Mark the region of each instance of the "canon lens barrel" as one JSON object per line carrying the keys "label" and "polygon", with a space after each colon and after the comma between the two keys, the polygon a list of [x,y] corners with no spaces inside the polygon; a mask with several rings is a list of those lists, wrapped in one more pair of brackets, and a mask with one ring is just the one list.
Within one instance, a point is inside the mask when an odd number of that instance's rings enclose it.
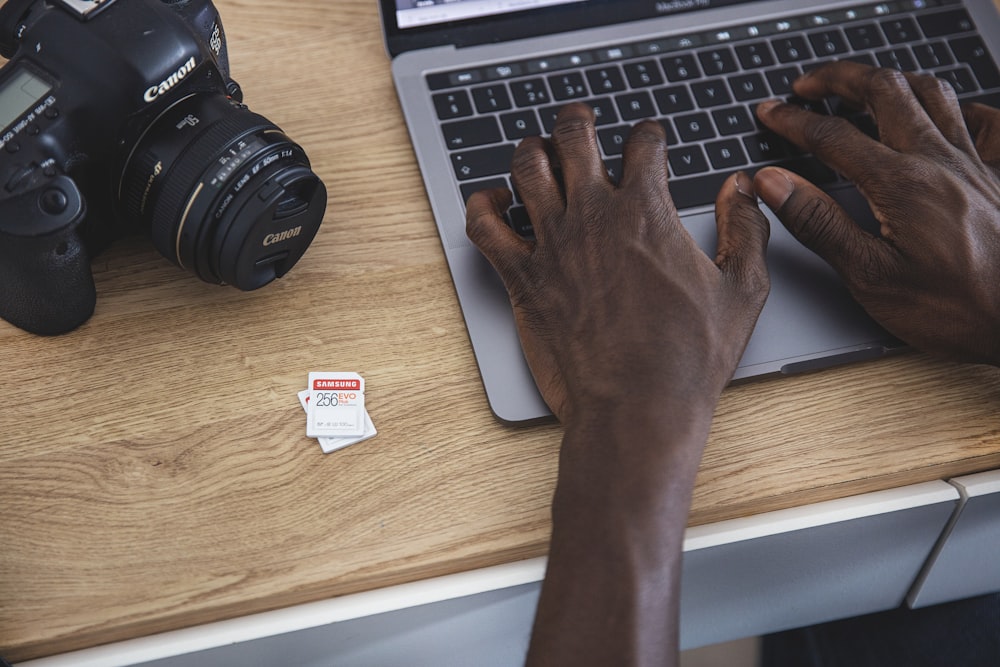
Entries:
{"label": "canon lens barrel", "polygon": [[285,274],[304,254],[322,222],[327,197],[325,186],[312,170],[304,151],[268,120],[222,95],[201,93],[185,97],[152,122],[136,144],[123,169],[119,197],[126,215],[148,228],[155,246],[164,256],[207,282],[230,284],[242,290],[254,290]]}

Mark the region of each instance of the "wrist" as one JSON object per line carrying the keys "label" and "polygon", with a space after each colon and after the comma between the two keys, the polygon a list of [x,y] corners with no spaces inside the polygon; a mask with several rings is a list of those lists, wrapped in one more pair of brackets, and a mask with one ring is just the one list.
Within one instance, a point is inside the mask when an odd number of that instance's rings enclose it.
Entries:
{"label": "wrist", "polygon": [[659,521],[666,509],[677,510],[676,505],[681,502],[685,516],[718,397],[692,394],[684,397],[673,396],[629,402],[620,400],[612,403],[592,402],[580,404],[567,422],[559,463],[559,478],[553,505],[553,518],[558,521],[563,507],[571,514],[579,513],[583,506],[596,512],[611,515],[619,513],[638,519],[646,517]]}

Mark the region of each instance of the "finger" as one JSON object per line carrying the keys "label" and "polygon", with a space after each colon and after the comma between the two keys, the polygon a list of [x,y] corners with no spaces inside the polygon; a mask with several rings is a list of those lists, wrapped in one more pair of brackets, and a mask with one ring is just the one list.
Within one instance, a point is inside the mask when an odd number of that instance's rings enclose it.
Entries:
{"label": "finger", "polygon": [[945,139],[952,145],[969,155],[975,155],[975,148],[964,120],[956,92],[949,82],[934,76],[903,73],[913,92],[934,125]]}
{"label": "finger", "polygon": [[901,151],[926,150],[929,145],[943,144],[940,134],[917,98],[905,74],[893,69],[877,68],[850,61],[836,61],[811,71],[795,81],[794,88],[796,93],[811,100],[836,95],[859,107],[866,109],[871,113],[878,127],[881,141],[888,146]]}
{"label": "finger", "polygon": [[560,219],[565,209],[564,195],[555,173],[556,167],[550,144],[538,137],[525,138],[517,147],[512,160],[511,173],[513,184],[525,206],[532,223],[535,238],[541,242],[547,236],[551,222]]}
{"label": "finger", "polygon": [[573,201],[580,191],[591,187],[595,184],[605,184],[610,187],[607,171],[601,159],[596,134],[592,107],[579,103],[573,103],[562,108],[559,113],[552,134],[552,140],[562,171],[567,201]]}
{"label": "finger", "polygon": [[[737,286],[742,297],[754,303],[752,314],[754,322],[762,307],[769,289],[769,280],[766,262],[766,251],[770,233],[770,225],[758,205],[752,181],[743,171],[729,177],[720,190],[716,202],[716,222],[718,235],[716,264]],[[748,326],[747,337],[752,328]]]}
{"label": "finger", "polygon": [[503,189],[491,189],[477,192],[470,196],[466,209],[466,226],[467,236],[493,266],[509,290],[515,283],[519,274],[519,268],[530,253],[530,243],[519,235],[506,223],[503,214],[513,201],[510,191]]}
{"label": "finger", "polygon": [[644,121],[632,128],[623,148],[622,176],[620,180],[620,187],[624,189],[637,188],[641,191],[650,192],[661,190],[666,191],[668,179],[668,164],[666,154],[666,134],[661,124],[651,121]]}
{"label": "finger", "polygon": [[775,214],[793,236],[825,260],[846,279],[858,277],[858,272],[871,265],[870,261],[885,252],[885,245],[870,234],[861,229],[835,201],[820,189],[789,171],[769,166],[756,173],[753,186],[761,199]]}
{"label": "finger", "polygon": [[974,103],[962,106],[962,108],[968,129],[974,138],[976,151],[983,162],[989,165],[995,170],[1000,170],[1000,110],[982,104]]}
{"label": "finger", "polygon": [[899,161],[899,153],[866,135],[845,119],[835,116],[820,115],[806,110],[797,105],[771,100],[758,105],[757,114],[762,123],[778,134],[811,153],[861,187],[864,182],[885,177],[885,167]]}

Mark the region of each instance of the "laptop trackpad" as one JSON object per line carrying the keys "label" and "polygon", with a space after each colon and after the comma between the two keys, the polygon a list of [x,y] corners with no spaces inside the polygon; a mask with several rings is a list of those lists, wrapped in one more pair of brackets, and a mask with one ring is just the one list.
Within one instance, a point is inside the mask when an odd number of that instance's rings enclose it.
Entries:
{"label": "laptop trackpad", "polygon": [[[822,259],[799,243],[771,213],[764,209],[771,224],[771,235],[768,247],[767,260],[771,281],[771,291],[734,378],[739,378],[779,372],[789,373],[819,368],[865,357],[882,355],[887,347],[899,346],[855,301],[832,268]],[[714,212],[685,216],[684,223],[698,244],[710,257],[714,257],[716,240]],[[855,211],[868,210],[864,200],[852,189],[834,195]],[[864,225],[871,228],[871,220]]]}

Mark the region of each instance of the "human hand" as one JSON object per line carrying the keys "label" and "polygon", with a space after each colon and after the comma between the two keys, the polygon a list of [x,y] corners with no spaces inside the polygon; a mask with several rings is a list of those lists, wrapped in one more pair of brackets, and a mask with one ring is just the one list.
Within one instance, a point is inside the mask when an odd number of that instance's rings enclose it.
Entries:
{"label": "human hand", "polygon": [[856,299],[890,332],[913,346],[960,360],[1000,365],[1000,110],[973,104],[963,112],[950,85],[932,76],[908,74],[841,61],[817,69],[795,82],[795,93],[809,100],[835,96],[869,111],[879,127],[880,141],[874,140],[839,117],[818,115],[791,104],[768,102],[758,106],[758,117],[769,128],[812,153],[855,183],[869,203],[882,230],[877,237],[862,230],[829,196],[800,177],[778,168],[764,168],[755,175],[755,190],[793,235],[835,267]]}
{"label": "human hand", "polygon": [[636,125],[624,148],[622,178],[618,187],[609,180],[597,146],[592,110],[581,104],[563,108],[549,142],[536,137],[524,140],[513,155],[512,176],[534,226],[535,240],[520,238],[501,217],[511,202],[511,193],[501,190],[479,192],[470,197],[467,208],[467,234],[497,270],[509,294],[526,358],[544,400],[564,423],[577,410],[613,399],[664,401],[676,395],[687,401],[704,394],[714,403],[735,370],[766,297],[769,285],[764,257],[769,230],[746,175],[731,177],[722,188],[717,202],[718,253],[714,262],[701,251],[681,224],[667,188],[668,170],[663,129],[655,122]]}

